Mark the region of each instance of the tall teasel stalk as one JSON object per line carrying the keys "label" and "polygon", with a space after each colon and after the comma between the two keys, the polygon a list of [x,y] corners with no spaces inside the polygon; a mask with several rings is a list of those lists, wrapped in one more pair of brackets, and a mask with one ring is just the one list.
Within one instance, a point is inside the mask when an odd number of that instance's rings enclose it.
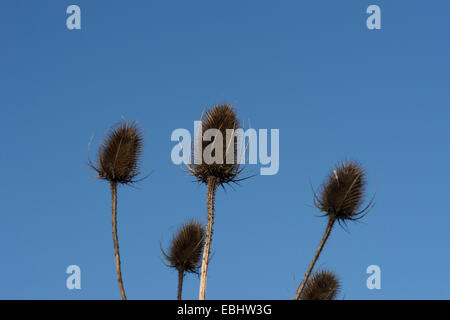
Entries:
{"label": "tall teasel stalk", "polygon": [[143,148],[143,136],[141,131],[137,126],[135,122],[122,121],[122,122],[110,128],[105,139],[100,144],[98,152],[98,159],[96,164],[92,163],[89,158],[89,164],[98,174],[97,178],[105,180],[110,183],[112,202],[112,230],[117,278],[122,299],[126,301],[126,296],[123,284],[117,230],[117,186],[122,184],[124,185],[134,183],[139,173],[139,169]]}
{"label": "tall teasel stalk", "polygon": [[375,195],[374,195],[369,203],[361,210],[363,204],[367,182],[365,172],[361,165],[351,160],[346,160],[339,163],[331,173],[323,184],[318,194],[314,193],[314,204],[317,209],[325,213],[324,216],[328,217],[328,221],[326,229],[312,260],[296,293],[296,300],[300,299],[312,271],[334,226],[336,221],[340,224],[346,224],[347,221],[353,221],[361,219],[364,216],[373,208]]}
{"label": "tall teasel stalk", "polygon": [[192,220],[184,224],[183,224],[173,237],[171,243],[168,253],[167,253],[161,248],[162,253],[168,263],[167,266],[176,269],[178,272],[178,282],[177,299],[181,301],[182,293],[183,281],[185,273],[193,273],[198,274],[201,265],[200,261],[204,244],[205,231],[202,225],[198,221]]}
{"label": "tall teasel stalk", "polygon": [[[201,117],[202,125],[202,132],[206,133],[210,129],[216,129],[217,133],[211,139],[211,141],[206,141],[197,132],[195,138],[198,142],[194,148],[194,158],[204,160],[199,163],[187,164],[188,171],[199,182],[207,185],[207,220],[205,241],[203,253],[200,280],[199,300],[204,300],[206,297],[207,277],[213,231],[215,210],[215,194],[218,186],[224,186],[231,183],[236,183],[246,178],[239,178],[244,168],[245,167],[239,165],[239,160],[237,154],[237,140],[231,135],[231,139],[227,139],[227,130],[233,132],[240,127],[239,120],[233,107],[226,103],[212,107]],[[211,155],[214,161],[206,161],[203,156],[205,152],[211,151]]]}

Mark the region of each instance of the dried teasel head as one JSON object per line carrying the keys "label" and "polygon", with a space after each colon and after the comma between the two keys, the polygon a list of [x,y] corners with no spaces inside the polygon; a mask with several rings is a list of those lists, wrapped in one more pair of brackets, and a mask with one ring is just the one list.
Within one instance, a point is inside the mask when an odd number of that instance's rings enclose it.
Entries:
{"label": "dried teasel head", "polygon": [[318,195],[314,193],[314,203],[316,207],[331,219],[335,219],[340,222],[344,222],[348,220],[358,220],[368,213],[374,205],[374,200],[375,194],[367,206],[361,209],[364,199],[367,182],[364,169],[356,162],[349,160],[345,160],[337,165],[333,171],[331,172],[321,188]]}
{"label": "dried teasel head", "polygon": [[312,275],[306,284],[301,296],[300,300],[332,300],[336,298],[339,293],[340,287],[340,282],[337,277],[333,272],[327,270],[323,270],[317,272]]}
{"label": "dried teasel head", "polygon": [[[214,177],[217,184],[223,186],[228,183],[242,181],[238,177],[242,172],[243,168],[239,164],[241,155],[238,155],[238,139],[234,136],[235,130],[240,129],[239,122],[235,109],[230,105],[225,103],[213,107],[206,112],[202,117],[202,130],[203,136],[210,129],[216,129],[220,134],[214,135],[209,142],[197,135],[196,138],[198,142],[197,147],[193,149],[194,159],[202,159],[202,163],[196,164],[194,160],[192,165],[188,165],[189,173],[195,177],[198,181],[206,184],[209,177]],[[216,161],[209,163],[204,158],[205,149],[215,150],[210,154]],[[229,134],[227,135],[227,129]]]}
{"label": "dried teasel head", "polygon": [[102,179],[107,180],[112,183],[127,184],[135,182],[136,176],[140,173],[139,170],[143,148],[143,137],[141,131],[137,126],[135,122],[122,121],[110,129],[106,137],[99,146],[98,157],[97,163],[93,164],[89,159],[90,166],[98,173],[98,177]]}
{"label": "dried teasel head", "polygon": [[205,232],[203,226],[198,222],[194,220],[191,220],[180,227],[180,228],[171,240],[171,243],[168,254],[161,249],[164,256],[168,263],[168,266],[176,269],[181,272],[197,273],[201,265],[200,263],[204,242]]}

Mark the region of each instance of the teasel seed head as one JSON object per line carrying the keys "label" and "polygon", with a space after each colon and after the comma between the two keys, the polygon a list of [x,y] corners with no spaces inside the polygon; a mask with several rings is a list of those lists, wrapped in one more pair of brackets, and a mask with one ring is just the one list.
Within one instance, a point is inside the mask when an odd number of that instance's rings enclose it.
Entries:
{"label": "teasel seed head", "polygon": [[[222,140],[222,153],[219,157],[221,163],[214,162],[209,164],[204,161],[203,156],[205,148],[213,143],[217,137],[212,138],[211,141],[204,141],[202,136],[197,146],[193,151],[194,158],[202,159],[202,164],[196,164],[192,160],[192,164],[188,166],[188,172],[196,178],[198,182],[207,184],[208,178],[214,177],[217,184],[223,186],[232,182],[236,183],[244,179],[239,177],[242,172],[244,167],[239,165],[241,155],[238,155],[238,141],[234,136],[227,140],[227,130],[236,130],[240,128],[239,121],[235,109],[227,103],[223,103],[215,106],[208,110],[202,117],[202,130],[203,134],[210,129],[215,129],[220,131]],[[233,159],[232,163],[227,163],[227,156]],[[199,140],[197,133],[195,139]]]}
{"label": "teasel seed head", "polygon": [[331,219],[335,219],[344,223],[348,220],[358,220],[368,213],[374,205],[374,200],[375,194],[367,206],[362,209],[367,183],[365,172],[361,165],[351,160],[346,160],[337,164],[335,169],[331,172],[322,186],[318,195],[314,193],[314,203],[316,207]]}
{"label": "teasel seed head", "polygon": [[204,243],[205,231],[201,223],[194,220],[192,220],[182,225],[173,237],[169,248],[169,252],[167,253],[161,248],[163,255],[168,262],[167,266],[177,269],[180,272],[198,273],[198,271],[201,265],[201,257]]}
{"label": "teasel seed head", "polygon": [[93,164],[89,159],[90,166],[98,173],[98,178],[106,180],[112,183],[125,184],[136,182],[135,178],[140,174],[139,167],[141,160],[143,148],[143,136],[141,131],[137,126],[135,122],[123,121],[110,128],[105,139],[102,142],[99,147],[97,164]]}
{"label": "teasel seed head", "polygon": [[337,277],[333,272],[327,270],[323,270],[315,273],[311,276],[306,284],[305,288],[302,293],[301,300],[332,300],[336,298],[339,293],[340,287],[340,282]]}

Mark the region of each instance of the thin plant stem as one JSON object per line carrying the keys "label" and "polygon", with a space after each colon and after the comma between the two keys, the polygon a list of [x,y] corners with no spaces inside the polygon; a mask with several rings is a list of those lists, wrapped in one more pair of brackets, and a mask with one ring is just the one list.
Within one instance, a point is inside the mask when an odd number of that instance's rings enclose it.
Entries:
{"label": "thin plant stem", "polygon": [[296,293],[296,295],[295,300],[299,300],[303,291],[305,285],[318,259],[329,236],[335,222],[335,219],[330,217],[324,234],[320,243],[309,266],[301,283]]}
{"label": "thin plant stem", "polygon": [[208,177],[207,182],[208,189],[207,192],[207,224],[205,240],[202,262],[200,281],[199,300],[205,300],[206,296],[207,276],[210,252],[211,245],[213,232],[214,218],[214,210],[215,194],[217,187],[217,177]]}
{"label": "thin plant stem", "polygon": [[118,240],[117,231],[117,182],[110,182],[111,189],[112,201],[112,232],[114,245],[115,259],[117,277],[122,300],[126,300],[125,291],[123,285],[121,271],[121,264],[120,257]]}
{"label": "thin plant stem", "polygon": [[181,300],[182,296],[182,291],[184,275],[184,270],[178,270],[178,288],[177,299],[180,300]]}

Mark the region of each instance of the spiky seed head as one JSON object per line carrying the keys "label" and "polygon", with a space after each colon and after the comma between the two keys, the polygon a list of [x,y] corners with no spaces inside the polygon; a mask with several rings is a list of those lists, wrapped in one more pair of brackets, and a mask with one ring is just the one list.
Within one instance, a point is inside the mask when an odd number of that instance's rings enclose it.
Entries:
{"label": "spiky seed head", "polygon": [[340,282],[337,277],[333,272],[327,270],[323,270],[317,272],[313,274],[307,282],[301,296],[301,300],[332,300],[336,298],[339,293],[340,287]]}
{"label": "spiky seed head", "polygon": [[201,223],[194,220],[191,220],[181,226],[172,239],[168,254],[162,251],[164,256],[168,262],[168,266],[176,269],[181,272],[197,273],[201,265],[200,263],[204,242],[205,231]]}
{"label": "spiky seed head", "polygon": [[[232,182],[238,181],[238,176],[242,171],[239,165],[240,156],[237,149],[238,143],[237,139],[233,136],[227,137],[227,130],[235,130],[240,129],[239,120],[235,111],[231,105],[224,103],[215,106],[208,110],[202,118],[202,130],[203,134],[210,129],[215,129],[221,132],[222,146],[221,155],[216,156],[220,160],[209,164],[204,161],[200,164],[193,164],[190,168],[191,174],[196,177],[199,182],[207,183],[209,177],[215,177],[218,185],[222,185]],[[219,139],[220,135],[212,138],[210,142],[202,140],[198,147],[193,151],[198,159],[203,159],[205,148],[216,141],[217,146],[221,145],[214,139]],[[213,157],[216,157],[214,151]]]}
{"label": "spiky seed head", "polygon": [[98,172],[99,178],[107,180],[115,183],[126,184],[134,182],[136,177],[139,173],[139,167],[141,160],[143,148],[143,136],[141,131],[134,122],[123,121],[112,127],[111,127],[106,137],[100,145],[98,153],[98,160],[95,165],[91,163],[91,167]]}
{"label": "spiky seed head", "polygon": [[366,185],[367,183],[364,169],[357,163],[351,160],[346,160],[339,163],[323,183],[318,195],[314,194],[314,202],[316,207],[326,215],[339,221],[354,220],[358,219],[363,216],[367,212],[373,201],[371,201],[367,207],[362,210],[360,210],[364,200]]}

